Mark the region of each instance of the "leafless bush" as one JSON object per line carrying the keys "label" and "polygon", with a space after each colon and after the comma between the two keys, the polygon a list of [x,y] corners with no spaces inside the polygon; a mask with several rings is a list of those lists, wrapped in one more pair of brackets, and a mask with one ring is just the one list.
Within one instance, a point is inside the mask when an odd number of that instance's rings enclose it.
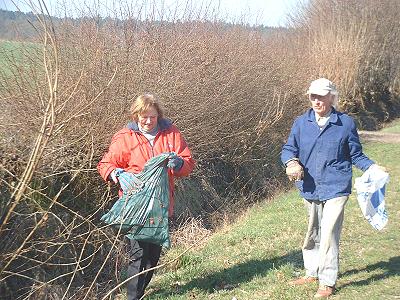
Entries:
{"label": "leafless bush", "polygon": [[293,26],[299,29],[298,33],[309,42],[304,45],[309,61],[309,76],[313,79],[320,76],[325,76],[337,83],[341,92],[340,105],[342,109],[354,115],[360,122],[362,127],[371,129],[379,126],[379,122],[386,121],[398,115],[399,107],[399,96],[398,89],[400,57],[398,51],[392,51],[400,46],[398,11],[400,11],[400,3],[395,0],[374,1],[370,0],[357,1],[327,0],[315,0],[306,5],[293,17]]}
{"label": "leafless bush", "polygon": [[[284,132],[275,132],[283,123],[286,102],[294,99],[295,91],[288,89],[280,89],[281,84],[287,85],[290,74],[284,75],[284,60],[276,59],[273,45],[279,41],[278,37],[237,25],[231,25],[199,19],[180,22],[149,19],[145,21],[136,19],[127,12],[122,21],[113,18],[105,19],[98,18],[64,19],[55,24],[44,15],[46,7],[42,7],[38,19],[41,26],[36,28],[40,41],[23,45],[17,55],[7,55],[6,68],[2,69],[1,94],[4,104],[1,114],[1,136],[5,146],[1,150],[6,154],[2,162],[2,194],[6,200],[1,212],[1,238],[10,242],[2,245],[0,286],[4,295],[22,299],[43,297],[85,299],[102,297],[121,276],[123,247],[118,237],[99,224],[98,219],[115,198],[93,169],[108,145],[111,135],[128,121],[128,108],[136,94],[148,91],[156,93],[164,101],[168,114],[182,130],[198,162],[198,167],[192,178],[180,181],[177,208],[183,222],[183,215],[196,216],[221,209],[229,201],[233,207],[237,193],[246,194],[253,193],[264,194],[267,183],[281,173],[276,159]],[[186,225],[176,230],[181,234]]]}
{"label": "leafless bush", "polygon": [[[89,162],[97,161],[105,149],[112,134],[128,121],[127,109],[136,94],[147,91],[155,92],[164,101],[168,114],[183,131],[199,164],[197,171],[191,179],[182,181],[187,190],[199,187],[205,192],[197,200],[198,190],[188,197],[187,193],[178,199],[185,197],[191,213],[197,214],[203,211],[212,211],[220,207],[238,191],[265,193],[265,179],[281,172],[271,162],[277,155],[284,132],[277,131],[285,111],[285,104],[294,98],[296,90],[279,88],[287,84],[292,74],[286,74],[285,62],[290,58],[277,58],[278,38],[272,34],[267,34],[241,26],[197,20],[184,22],[140,21],[126,14],[123,22],[90,18],[78,23],[73,20],[66,20],[58,29],[58,38],[60,42],[60,64],[64,72],[60,85],[72,82],[72,78],[79,78],[79,83],[74,86],[74,94],[64,111],[64,115],[80,116],[79,118],[63,117],[70,123],[63,129],[62,140],[54,139],[57,150],[62,142],[64,151],[57,151],[62,160],[52,155],[53,161],[58,163],[57,167],[71,168],[71,159],[78,148]],[[114,78],[104,92],[103,88],[110,78]],[[66,141],[75,142],[67,146]],[[74,159],[79,164],[82,159]]]}
{"label": "leafless bush", "polygon": [[[125,263],[124,246],[119,237],[99,223],[100,217],[116,199],[116,192],[103,183],[94,168],[108,146],[111,136],[129,120],[128,108],[135,97],[142,92],[155,92],[164,102],[167,114],[183,132],[198,164],[193,176],[177,181],[177,219],[181,226],[175,229],[174,242],[186,245],[199,242],[194,238],[199,232],[207,236],[209,222],[271,194],[287,184],[279,159],[279,153],[292,121],[308,104],[302,95],[308,80],[319,76],[326,76],[338,83],[343,95],[341,105],[352,112],[379,100],[365,96],[380,90],[398,93],[398,54],[388,51],[398,43],[398,30],[393,29],[388,40],[376,24],[380,17],[372,15],[375,1],[367,1],[370,15],[358,9],[357,1],[349,2],[352,14],[346,8],[344,1],[312,1],[292,28],[264,31],[241,25],[218,22],[207,9],[203,12],[188,11],[186,16],[179,20],[170,12],[149,13],[145,18],[136,17],[143,7],[126,4],[118,11],[109,11],[110,17],[102,18],[94,6],[83,12],[80,19],[67,18],[56,20],[45,17],[46,10],[42,2],[37,11],[39,41],[24,44],[13,54],[5,56],[4,65],[0,70],[0,88],[2,107],[0,112],[1,164],[0,238],[4,241],[0,246],[0,294],[19,299],[37,298],[88,299],[105,297],[118,281],[123,281],[122,267]],[[394,1],[385,0],[379,10],[398,9]],[[389,20],[394,19],[395,13],[389,12]],[[375,24],[366,21],[375,16]],[[371,82],[386,83],[377,86]]]}

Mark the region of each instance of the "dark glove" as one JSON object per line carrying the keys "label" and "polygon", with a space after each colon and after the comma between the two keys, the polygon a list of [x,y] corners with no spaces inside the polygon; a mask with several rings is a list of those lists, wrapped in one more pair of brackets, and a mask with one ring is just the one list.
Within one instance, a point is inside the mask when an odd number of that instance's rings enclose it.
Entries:
{"label": "dark glove", "polygon": [[174,170],[175,171],[179,171],[182,167],[184,163],[183,159],[180,157],[176,155],[177,156],[173,156],[168,160],[167,167]]}

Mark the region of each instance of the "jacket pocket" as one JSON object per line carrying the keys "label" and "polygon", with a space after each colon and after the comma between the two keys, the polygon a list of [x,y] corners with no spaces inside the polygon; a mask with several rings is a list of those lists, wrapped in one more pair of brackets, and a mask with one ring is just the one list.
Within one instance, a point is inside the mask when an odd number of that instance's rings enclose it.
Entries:
{"label": "jacket pocket", "polygon": [[333,166],[336,171],[341,173],[344,174],[352,174],[352,168],[351,163],[347,162],[349,163],[344,163],[340,165]]}
{"label": "jacket pocket", "polygon": [[323,143],[323,144],[326,149],[325,150],[327,154],[326,159],[327,163],[332,162],[338,160],[340,151],[340,145],[341,145],[340,141],[334,140],[328,140]]}

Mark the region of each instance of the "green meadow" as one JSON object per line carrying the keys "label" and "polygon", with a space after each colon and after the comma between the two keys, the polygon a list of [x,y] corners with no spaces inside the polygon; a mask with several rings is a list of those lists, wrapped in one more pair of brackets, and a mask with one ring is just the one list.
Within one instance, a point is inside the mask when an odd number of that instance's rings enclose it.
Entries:
{"label": "green meadow", "polygon": [[[317,283],[303,287],[292,287],[287,284],[291,279],[302,274],[302,261],[301,248],[307,220],[305,210],[296,190],[282,194],[269,201],[254,206],[243,212],[236,222],[230,225],[225,225],[209,238],[204,246],[190,251],[179,257],[177,261],[158,272],[150,286],[152,290],[148,299],[230,299],[311,299],[317,288]],[[397,143],[364,143],[364,152],[378,163],[388,168],[391,175],[386,194],[386,205],[389,217],[388,225],[381,231],[376,230],[363,218],[354,191],[346,207],[344,227],[341,242],[341,269],[337,286],[337,293],[331,299],[400,299],[399,283],[400,279],[400,168],[399,164],[400,148]],[[185,250],[181,248],[173,248],[163,258],[163,262],[173,259]],[[392,129],[386,128],[385,131],[400,132],[397,121]],[[354,177],[362,175],[360,171],[355,170]]]}

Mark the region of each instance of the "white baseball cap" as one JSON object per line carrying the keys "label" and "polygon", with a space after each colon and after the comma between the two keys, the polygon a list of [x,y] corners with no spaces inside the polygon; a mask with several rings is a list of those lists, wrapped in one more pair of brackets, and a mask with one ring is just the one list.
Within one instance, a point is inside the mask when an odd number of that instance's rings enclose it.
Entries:
{"label": "white baseball cap", "polygon": [[309,89],[308,89],[306,94],[314,94],[318,95],[323,96],[327,95],[330,92],[336,96],[337,92],[335,85],[329,80],[325,78],[320,78],[311,82]]}

